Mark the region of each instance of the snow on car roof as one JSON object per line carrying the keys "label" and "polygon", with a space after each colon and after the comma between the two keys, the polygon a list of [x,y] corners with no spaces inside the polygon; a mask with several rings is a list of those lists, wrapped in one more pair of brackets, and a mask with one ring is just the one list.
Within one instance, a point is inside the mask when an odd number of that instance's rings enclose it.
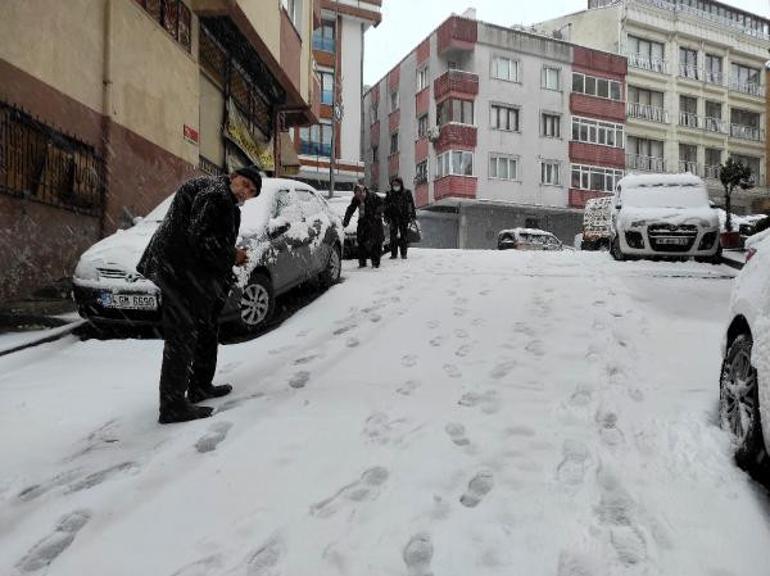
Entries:
{"label": "snow on car roof", "polygon": [[506,234],[519,234],[540,235],[555,236],[550,232],[538,229],[524,228],[515,228],[509,229],[501,230],[498,235]]}
{"label": "snow on car roof", "polygon": [[705,186],[704,181],[700,178],[690,173],[674,174],[634,174],[632,173],[624,177],[618,182],[618,186],[623,190],[630,188],[645,187],[684,186]]}

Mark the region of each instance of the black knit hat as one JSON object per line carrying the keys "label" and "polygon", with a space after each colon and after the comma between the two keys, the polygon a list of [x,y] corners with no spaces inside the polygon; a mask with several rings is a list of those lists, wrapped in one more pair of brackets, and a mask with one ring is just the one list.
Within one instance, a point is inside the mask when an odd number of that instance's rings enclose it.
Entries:
{"label": "black knit hat", "polygon": [[252,181],[256,189],[258,195],[261,190],[262,184],[262,177],[259,169],[256,165],[252,165],[237,169],[234,173],[241,176],[246,178]]}

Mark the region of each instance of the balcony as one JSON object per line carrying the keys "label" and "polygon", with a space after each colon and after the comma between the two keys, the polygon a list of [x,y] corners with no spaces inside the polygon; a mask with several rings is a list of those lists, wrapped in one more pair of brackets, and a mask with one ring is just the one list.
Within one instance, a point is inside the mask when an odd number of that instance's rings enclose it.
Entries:
{"label": "balcony", "polygon": [[655,58],[651,58],[647,56],[639,54],[627,54],[628,66],[637,69],[664,74],[668,74],[668,64],[665,59]]}
{"label": "balcony", "polygon": [[478,131],[476,126],[454,123],[450,123],[441,127],[438,140],[434,144],[435,153],[439,154],[449,149],[454,149],[473,150],[477,145],[477,133]]}
{"label": "balcony", "polygon": [[725,87],[726,85],[726,79],[724,75],[721,71],[705,70],[702,77],[707,84]]}
{"label": "balcony", "polygon": [[684,173],[688,172],[694,175],[700,176],[702,173],[701,166],[694,161],[681,160],[680,158],[678,166],[679,170],[677,171],[680,173]]}
{"label": "balcony", "polygon": [[313,35],[313,49],[319,51],[334,53],[336,52],[336,43],[335,38],[324,37],[317,35]]}
{"label": "balcony", "polygon": [[470,96],[475,97],[479,92],[479,77],[477,74],[458,70],[449,70],[434,81],[434,97],[437,102],[451,96],[466,97]]}
{"label": "balcony", "polygon": [[703,70],[696,66],[680,64],[679,67],[679,77],[691,80],[700,81],[703,77]]}
{"label": "balcony", "polygon": [[301,141],[300,146],[300,154],[310,156],[327,157],[331,157],[331,143],[326,144],[317,142],[307,141]]}
{"label": "balcony", "polygon": [[452,175],[434,180],[434,196],[436,201],[446,198],[476,198],[478,181],[476,177],[468,176],[463,176]]}
{"label": "balcony", "polygon": [[704,126],[703,119],[696,114],[685,112],[680,112],[679,117],[679,126],[692,129],[699,129]]}
{"label": "balcony", "polygon": [[756,127],[754,127],[736,124],[730,124],[730,136],[735,138],[760,142],[764,142],[764,130]]}
{"label": "balcony", "polygon": [[731,90],[759,98],[764,98],[765,94],[765,87],[759,83],[738,81],[738,80],[734,78],[730,80],[729,87]]}
{"label": "balcony", "polygon": [[627,170],[635,170],[659,173],[666,172],[666,163],[664,158],[638,155],[628,154],[626,156],[626,166]]}
{"label": "balcony", "polygon": [[726,134],[727,132],[727,124],[721,118],[713,117],[704,117],[703,120],[703,129],[707,132]]}
{"label": "balcony", "polygon": [[456,50],[465,51],[469,51],[473,50],[478,39],[478,22],[457,16],[452,16],[445,21],[438,29],[438,38],[437,42],[438,54],[441,55],[448,51]]}
{"label": "balcony", "polygon": [[669,124],[669,113],[666,109],[650,105],[628,102],[627,105],[627,113],[628,117],[653,122],[664,124]]}

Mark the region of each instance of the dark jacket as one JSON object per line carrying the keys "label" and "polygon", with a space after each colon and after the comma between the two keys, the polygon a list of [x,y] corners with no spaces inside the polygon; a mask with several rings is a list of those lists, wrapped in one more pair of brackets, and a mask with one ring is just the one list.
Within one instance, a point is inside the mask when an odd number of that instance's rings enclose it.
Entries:
{"label": "dark jacket", "polygon": [[214,178],[203,177],[190,180],[178,189],[167,214],[150,241],[137,267],[141,274],[159,284],[164,281],[179,283],[195,291],[227,291],[233,279],[232,269],[235,263],[235,246],[240,225],[240,210],[229,186],[229,178],[225,176]]}
{"label": "dark jacket", "polygon": [[385,208],[385,217],[388,222],[396,223],[407,223],[412,220],[416,220],[416,212],[413,197],[411,191],[402,187],[401,191],[397,192],[391,189],[386,193]]}
{"label": "dark jacket", "polygon": [[[359,245],[363,245],[368,248],[376,244],[382,244],[384,240],[384,236],[382,219],[384,207],[382,199],[375,192],[368,192],[363,207],[363,214],[359,214],[357,226],[357,240]],[[360,208],[360,201],[354,196],[350,204],[346,210],[343,222],[343,226],[347,226],[352,216],[356,210]]]}

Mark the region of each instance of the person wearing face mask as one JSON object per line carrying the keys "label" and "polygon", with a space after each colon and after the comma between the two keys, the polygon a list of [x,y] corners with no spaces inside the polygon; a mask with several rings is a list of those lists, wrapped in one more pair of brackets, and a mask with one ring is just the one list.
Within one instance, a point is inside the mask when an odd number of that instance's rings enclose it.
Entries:
{"label": "person wearing face mask", "polygon": [[403,181],[399,176],[391,181],[391,189],[387,192],[385,201],[386,205],[385,216],[390,228],[390,239],[391,259],[396,259],[400,250],[401,259],[406,259],[408,243],[407,235],[410,222],[416,219],[416,212],[412,192],[404,188]]}
{"label": "person wearing face mask", "polygon": [[240,223],[240,208],[246,200],[260,195],[262,180],[258,167],[252,166],[237,170],[228,176],[194,178],[178,189],[165,217],[150,241],[137,266],[138,271],[161,289],[162,330],[165,341],[160,379],[160,407],[159,422],[163,424],[188,421],[210,416],[213,408],[194,405],[198,402],[231,393],[230,385],[215,386],[212,381],[216,370],[218,339],[218,319],[234,280],[233,266],[244,266],[248,259],[246,252],[236,246]]}
{"label": "person wearing face mask", "polygon": [[365,187],[361,185],[355,185],[354,195],[346,211],[343,221],[343,228],[347,226],[356,210],[359,212],[357,227],[357,236],[359,268],[367,267],[367,258],[371,260],[373,268],[379,268],[384,236],[382,219],[383,213],[383,203],[380,197],[375,193],[371,192]]}

